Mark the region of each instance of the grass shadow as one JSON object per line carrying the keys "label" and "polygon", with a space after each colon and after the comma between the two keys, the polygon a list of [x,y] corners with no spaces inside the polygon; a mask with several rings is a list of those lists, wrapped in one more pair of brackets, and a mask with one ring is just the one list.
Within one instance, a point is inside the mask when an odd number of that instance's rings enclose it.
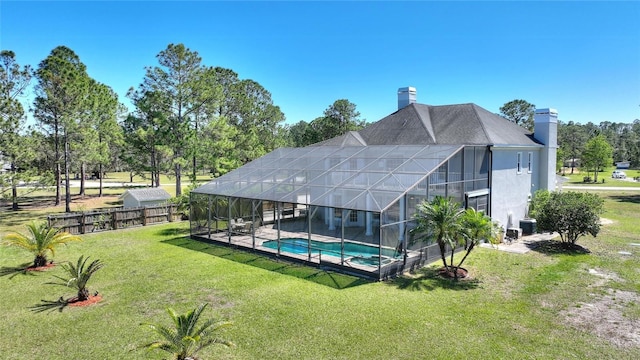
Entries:
{"label": "grass shadow", "polygon": [[636,204],[640,204],[640,194],[636,194],[632,195],[614,195],[608,197],[619,202],[626,202]]}
{"label": "grass shadow", "polygon": [[0,277],[7,276],[11,279],[18,275],[18,274],[29,275],[34,276],[37,271],[28,271],[29,267],[33,263],[26,263],[13,267],[4,267],[0,268]]}
{"label": "grass shadow", "polygon": [[187,249],[204,253],[236,262],[275,272],[286,275],[292,276],[336,289],[343,289],[370,283],[371,281],[358,277],[325,270],[318,268],[274,258],[254,252],[212,243],[204,240],[198,240],[187,237],[177,237],[162,241],[162,242]]}
{"label": "grass shadow", "polygon": [[18,210],[12,210],[8,207],[0,210],[0,220],[4,226],[8,228],[17,226],[22,225],[31,221],[41,221],[46,220],[46,214],[42,213],[37,213],[37,211],[33,211],[25,208],[22,204]]}
{"label": "grass shadow", "polygon": [[404,275],[387,282],[390,286],[394,286],[401,290],[424,291],[431,291],[440,288],[440,289],[457,290],[472,290],[477,288],[482,284],[478,279],[470,278],[461,279],[457,281],[453,279],[444,277],[439,274],[439,269],[435,267],[424,267],[415,271],[410,275]]}
{"label": "grass shadow", "polygon": [[34,312],[39,313],[47,311],[53,311],[57,310],[60,312],[69,305],[69,301],[61,297],[55,301],[45,300],[41,300],[41,303],[33,306],[28,309]]}
{"label": "grass shadow", "polygon": [[560,241],[556,240],[544,240],[526,245],[533,251],[535,251],[545,255],[556,255],[560,254],[567,255],[580,255],[589,254],[592,252],[590,250],[581,246],[577,244],[573,244]]}
{"label": "grass shadow", "polygon": [[166,236],[178,236],[183,235],[181,236],[188,235],[190,231],[190,229],[189,228],[166,228],[157,232],[157,235]]}

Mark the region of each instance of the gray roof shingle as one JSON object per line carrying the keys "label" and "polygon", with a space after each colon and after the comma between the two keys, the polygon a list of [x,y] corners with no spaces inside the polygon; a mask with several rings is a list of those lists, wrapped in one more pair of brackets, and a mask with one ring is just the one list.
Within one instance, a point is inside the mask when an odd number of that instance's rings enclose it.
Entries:
{"label": "gray roof shingle", "polygon": [[526,129],[502,117],[472,103],[464,104],[435,106],[413,103],[393,113],[357,132],[353,132],[313,145],[349,145],[353,146],[380,145],[421,145],[444,144],[522,146],[539,146],[540,144],[533,139],[533,135]]}

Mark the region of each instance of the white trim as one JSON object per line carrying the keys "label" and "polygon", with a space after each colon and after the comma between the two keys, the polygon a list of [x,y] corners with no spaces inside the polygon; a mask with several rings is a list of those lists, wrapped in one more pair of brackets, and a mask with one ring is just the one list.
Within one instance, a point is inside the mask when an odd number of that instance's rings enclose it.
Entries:
{"label": "white trim", "polygon": [[532,152],[528,152],[528,168],[527,173],[531,174],[532,173],[533,161],[533,154]]}
{"label": "white trim", "polygon": [[465,193],[467,197],[472,198],[481,196],[486,195],[488,195],[490,192],[489,188],[484,188],[486,189],[482,189],[470,191]]}

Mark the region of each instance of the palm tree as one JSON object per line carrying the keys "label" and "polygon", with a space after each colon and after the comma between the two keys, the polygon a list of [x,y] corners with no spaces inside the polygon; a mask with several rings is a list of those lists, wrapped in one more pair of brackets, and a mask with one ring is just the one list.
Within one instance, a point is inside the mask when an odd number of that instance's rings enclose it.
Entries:
{"label": "palm tree", "polygon": [[195,360],[195,354],[203,348],[215,344],[221,344],[228,347],[233,346],[232,342],[215,337],[214,333],[224,327],[232,325],[230,322],[221,322],[215,323],[212,319],[208,320],[202,325],[197,327],[200,316],[207,304],[206,303],[182,315],[178,315],[171,307],[166,309],[172,319],[174,324],[174,328],[169,328],[161,325],[153,324],[144,324],[163,338],[162,340],[154,341],[148,344],[141,346],[150,349],[159,349],[173,354],[175,360],[186,360],[191,359]]}
{"label": "palm tree", "polygon": [[45,266],[47,262],[47,252],[51,252],[52,257],[55,255],[55,249],[58,245],[65,244],[72,241],[81,241],[80,237],[67,232],[63,232],[58,229],[50,227],[45,222],[39,223],[32,222],[26,225],[30,234],[12,233],[5,236],[3,244],[22,248],[36,255],[35,256],[33,267],[38,267]]}
{"label": "palm tree", "polygon": [[447,244],[451,249],[451,267],[453,267],[453,257],[454,251],[462,230],[461,219],[464,211],[457,202],[453,201],[453,199],[440,196],[436,196],[431,202],[424,201],[418,205],[416,214],[414,216],[418,225],[411,231],[419,237],[434,238],[439,247],[442,261],[446,272],[450,270],[445,257]]}
{"label": "palm tree", "polygon": [[62,265],[62,266],[69,276],[69,278],[65,278],[58,276],[54,276],[62,281],[58,283],[51,283],[54,284],[61,285],[75,288],[77,291],[77,301],[83,301],[89,299],[89,291],[87,287],[87,284],[93,274],[103,267],[103,263],[98,260],[91,262],[88,267],[85,267],[89,257],[85,258],[81,255],[76,265],[70,262]]}
{"label": "palm tree", "polygon": [[472,208],[468,208],[463,215],[462,219],[464,246],[466,253],[458,265],[457,268],[461,267],[467,257],[477,244],[482,240],[486,240],[493,242],[498,236],[499,227],[492,221],[490,217],[481,212],[479,212]]}

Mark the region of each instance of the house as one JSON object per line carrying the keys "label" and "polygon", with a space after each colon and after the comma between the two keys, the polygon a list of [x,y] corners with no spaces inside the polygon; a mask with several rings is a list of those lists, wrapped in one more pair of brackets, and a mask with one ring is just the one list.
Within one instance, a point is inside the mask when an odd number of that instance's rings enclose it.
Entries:
{"label": "house", "polygon": [[130,189],[124,192],[118,199],[122,199],[124,208],[147,207],[151,207],[164,204],[172,197],[169,193],[163,189],[159,188],[145,188],[143,189]]}
{"label": "house", "polygon": [[[438,258],[439,251],[430,240],[412,238],[410,230],[416,225],[413,219],[417,205],[438,195],[451,197],[466,207],[472,207],[488,214],[505,228],[518,228],[526,215],[532,195],[539,189],[555,190],[556,183],[557,113],[554,109],[536,109],[533,133],[473,103],[435,106],[416,103],[416,88],[399,88],[397,111],[359,131],[353,131],[332,139],[303,148],[281,148],[191,191],[191,236],[250,248],[255,250],[334,268],[339,270],[379,279]],[[228,219],[249,219],[256,225],[249,235],[232,232]]]}
{"label": "house", "polygon": [[630,162],[628,161],[620,161],[615,163],[616,167],[616,169],[629,169],[630,167]]}
{"label": "house", "polygon": [[7,162],[4,161],[2,152],[0,152],[0,174],[6,173],[10,171],[11,171],[11,164]]}

